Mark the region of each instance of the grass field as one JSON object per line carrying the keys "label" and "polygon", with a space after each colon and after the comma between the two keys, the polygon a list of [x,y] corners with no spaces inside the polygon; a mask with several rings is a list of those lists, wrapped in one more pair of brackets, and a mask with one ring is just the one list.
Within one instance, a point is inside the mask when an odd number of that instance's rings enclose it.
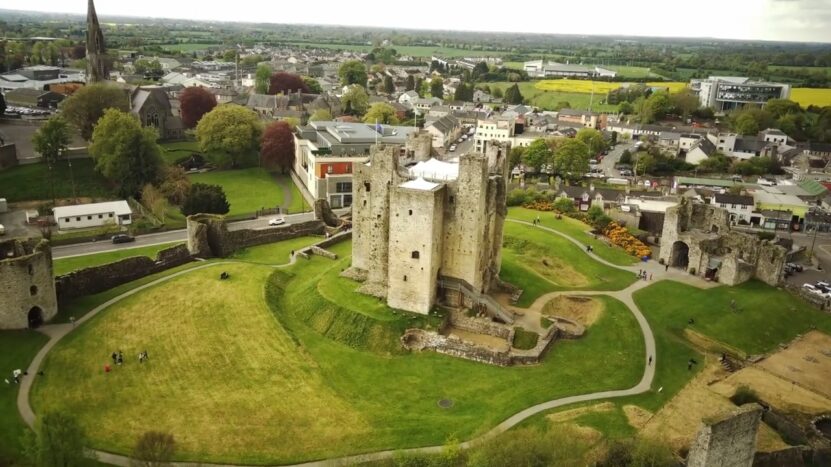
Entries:
{"label": "grass field", "polygon": [[106,264],[130,257],[143,256],[154,258],[159,251],[175,246],[177,242],[163,244],[116,250],[94,254],[57,259],[54,260],[53,267],[55,276],[66,274],[73,271],[89,267]]}
{"label": "grass field", "polygon": [[164,44],[160,45],[163,49],[172,51],[191,52],[210,49],[211,48],[220,48],[224,47],[220,44],[202,43],[181,43],[177,44]]}
{"label": "grass field", "polygon": [[[410,56],[429,60],[431,56],[436,55],[451,58],[492,56],[501,57],[509,52],[473,50],[461,49],[447,47],[431,46],[400,46],[394,45],[393,48],[402,56]],[[311,48],[345,50],[357,52],[369,52],[375,47],[367,44],[362,45],[321,43],[293,42],[287,42],[287,44]]]}
{"label": "grass field", "polygon": [[249,262],[257,264],[272,265],[288,264],[291,251],[297,251],[322,240],[322,237],[304,236],[280,242],[240,249],[231,257],[236,260]]}
{"label": "grass field", "polygon": [[290,189],[291,179],[285,175],[277,179],[263,169],[258,167],[245,169],[218,171],[189,175],[192,183],[203,183],[222,186],[230,204],[229,216],[251,214],[262,208],[268,208],[284,205],[285,195],[284,189]]}
{"label": "grass field", "polygon": [[[605,105],[606,94],[602,93],[596,93],[592,99],[591,94],[581,93],[550,91],[545,91],[535,88],[534,82],[522,82],[518,83],[522,96],[532,105],[540,108],[544,110],[553,110],[561,102],[568,102],[573,109],[588,109],[590,106],[593,111],[615,111],[618,105]],[[487,83],[491,89],[498,87],[504,90],[516,83],[502,82]]]}
{"label": "grass field", "polygon": [[[569,79],[557,79],[555,80],[546,80],[536,81],[534,85],[536,89],[544,91],[569,92],[572,93],[585,93],[606,94],[610,91],[620,88],[622,83],[600,81],[596,81]],[[689,83],[683,82],[649,82],[651,83],[644,83],[648,86],[663,87],[669,88],[670,92],[679,92],[687,87]]]}
{"label": "grass field", "polygon": [[[3,415],[0,419],[0,465],[19,465],[12,461],[20,460],[21,454],[20,438],[27,428],[20,416],[16,406],[16,402],[19,386],[2,384],[0,388],[0,411]],[[31,331],[5,331],[0,331],[0,379],[12,379],[12,371],[16,369],[26,369],[37,352],[48,340],[45,335]]]}
{"label": "grass field", "polygon": [[825,88],[792,88],[790,98],[804,107],[812,105],[823,107],[826,106],[831,106],[831,89]]}
{"label": "grass field", "polygon": [[53,196],[58,199],[73,197],[73,179],[75,194],[79,197],[102,198],[112,198],[112,192],[108,182],[94,170],[94,163],[92,159],[77,159],[72,161],[71,169],[66,162],[57,163],[53,170],[51,181],[49,171],[46,165],[41,163],[14,167],[0,172],[0,189],[4,198],[11,202],[38,200],[51,200]]}
{"label": "grass field", "polygon": [[198,142],[194,141],[178,141],[176,142],[164,143],[160,144],[162,150],[162,156],[166,163],[172,165],[179,159],[188,156],[192,153],[201,153]]}
{"label": "grass field", "polygon": [[520,286],[524,291],[517,305],[521,307],[527,307],[540,296],[551,291],[564,290],[621,290],[637,280],[634,274],[609,267],[589,259],[581,249],[567,240],[552,233],[543,231],[531,226],[508,222],[505,226],[505,247],[502,252],[503,262],[500,277],[507,282]]}
{"label": "grass field", "polygon": [[508,218],[530,222],[539,216],[541,225],[561,232],[585,244],[591,245],[595,254],[605,260],[617,265],[626,266],[639,262],[637,258],[628,254],[622,249],[618,247],[610,246],[605,242],[599,240],[590,234],[591,227],[577,220],[566,217],[558,220],[552,212],[542,212],[519,207],[511,207],[508,211]]}

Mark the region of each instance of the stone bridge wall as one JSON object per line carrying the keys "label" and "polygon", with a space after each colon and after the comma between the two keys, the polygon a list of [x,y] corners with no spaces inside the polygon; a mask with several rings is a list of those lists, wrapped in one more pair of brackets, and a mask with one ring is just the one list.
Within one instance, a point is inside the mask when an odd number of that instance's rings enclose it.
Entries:
{"label": "stone bridge wall", "polygon": [[83,269],[55,278],[55,284],[58,302],[65,303],[70,299],[102,292],[118,286],[192,261],[192,258],[185,244],[159,251],[155,260],[145,256],[130,257],[108,264]]}

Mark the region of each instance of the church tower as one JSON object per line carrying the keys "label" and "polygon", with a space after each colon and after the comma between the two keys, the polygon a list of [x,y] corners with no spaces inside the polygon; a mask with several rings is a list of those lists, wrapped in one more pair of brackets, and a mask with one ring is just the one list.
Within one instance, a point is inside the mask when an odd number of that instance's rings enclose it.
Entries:
{"label": "church tower", "polygon": [[105,50],[104,40],[95,9],[93,0],[89,0],[88,4],[86,49],[87,55],[87,61],[86,80],[88,84],[105,81],[108,77],[104,60]]}

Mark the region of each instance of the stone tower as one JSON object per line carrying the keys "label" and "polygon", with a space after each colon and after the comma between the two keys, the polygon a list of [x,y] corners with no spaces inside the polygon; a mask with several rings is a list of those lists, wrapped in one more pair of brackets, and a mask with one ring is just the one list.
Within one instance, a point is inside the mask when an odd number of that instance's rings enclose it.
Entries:
{"label": "stone tower", "polygon": [[89,0],[88,4],[87,27],[86,50],[87,61],[86,78],[86,82],[90,84],[106,80],[108,76],[104,59],[106,51],[104,40],[95,9],[93,0]]}
{"label": "stone tower", "polygon": [[29,240],[13,239],[0,242],[0,315],[0,329],[20,329],[36,327],[54,317],[57,312],[57,304],[52,265],[51,250],[46,240]]}

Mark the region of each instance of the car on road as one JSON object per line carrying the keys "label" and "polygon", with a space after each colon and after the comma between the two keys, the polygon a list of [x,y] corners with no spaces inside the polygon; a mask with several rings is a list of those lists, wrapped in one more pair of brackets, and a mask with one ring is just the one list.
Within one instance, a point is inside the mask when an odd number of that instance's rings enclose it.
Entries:
{"label": "car on road", "polygon": [[281,216],[280,216],[273,218],[268,221],[269,226],[277,226],[282,225],[286,223],[285,217]]}
{"label": "car on road", "polygon": [[805,269],[802,265],[794,263],[787,263],[785,266],[786,271],[791,272],[801,272]]}
{"label": "car on road", "polygon": [[134,242],[136,238],[132,236],[127,234],[117,234],[112,237],[111,240],[113,244],[117,244]]}
{"label": "car on road", "polygon": [[0,235],[4,235],[5,233],[5,229],[4,225],[0,224]]}
{"label": "car on road", "polygon": [[450,146],[449,149],[450,152],[454,152],[456,150],[457,146],[454,144]]}

